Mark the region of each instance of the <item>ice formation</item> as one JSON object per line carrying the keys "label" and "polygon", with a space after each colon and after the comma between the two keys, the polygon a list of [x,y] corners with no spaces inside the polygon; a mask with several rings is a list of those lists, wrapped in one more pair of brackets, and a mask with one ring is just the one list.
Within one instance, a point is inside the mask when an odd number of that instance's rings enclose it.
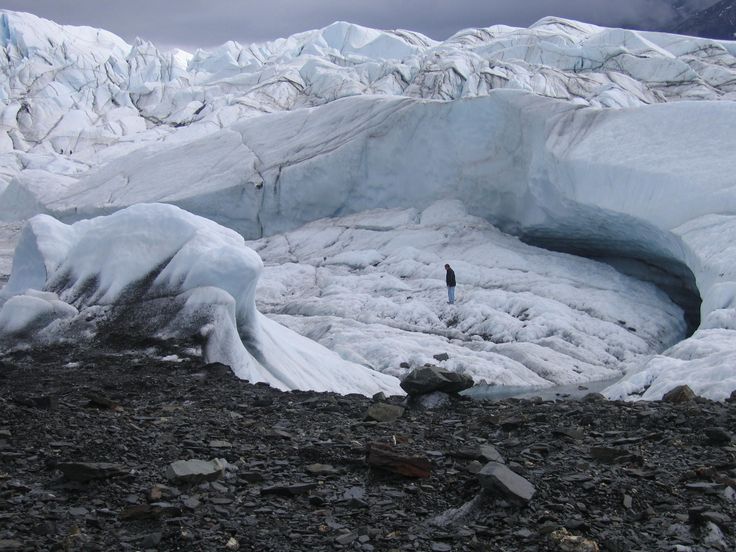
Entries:
{"label": "ice formation", "polygon": [[[440,43],[409,31],[379,31],[341,22],[270,43],[246,46],[231,42],[209,52],[163,52],[143,40],[130,45],[102,30],[61,26],[24,14],[4,11],[0,13],[0,73],[0,219],[12,224],[43,211],[67,222],[114,211],[143,202],[168,202],[228,226],[250,239],[291,231],[319,219],[360,213],[369,209],[425,209],[438,202],[460,202],[468,213],[533,242],[572,252],[633,259],[693,278],[702,298],[701,324],[693,336],[656,356],[628,367],[632,374],[606,391],[609,396],[656,398],[676,383],[688,383],[700,394],[722,400],[735,386],[736,255],[733,251],[736,159],[736,43],[606,28],[549,17],[526,29],[499,26],[462,31]],[[364,256],[346,244],[341,260],[360,264]],[[300,330],[310,334],[308,319]]]}
{"label": "ice formation", "polygon": [[237,233],[170,205],[141,204],[104,216],[67,225],[43,214],[32,218],[25,227],[16,250],[11,278],[0,294],[0,344],[16,348],[28,339],[35,343],[101,338],[111,332],[186,338],[199,334],[204,338],[204,360],[228,364],[239,377],[254,382],[265,382],[282,389],[311,389],[371,395],[378,392],[401,393],[397,379],[340,359],[338,355],[265,317],[255,309],[255,286],[262,270],[262,261]]}
{"label": "ice formation", "polygon": [[[638,363],[685,335],[682,311],[652,285],[627,277],[605,264],[531,247],[497,230],[485,220],[468,215],[460,201],[443,201],[424,209],[376,210],[340,218],[316,221],[294,231],[247,243],[263,257],[266,268],[256,293],[259,309],[353,361],[403,378],[411,369],[430,363],[471,375],[477,381],[515,387],[540,387],[615,378],[624,366]],[[457,304],[447,305],[443,264],[450,262],[460,278]]]}

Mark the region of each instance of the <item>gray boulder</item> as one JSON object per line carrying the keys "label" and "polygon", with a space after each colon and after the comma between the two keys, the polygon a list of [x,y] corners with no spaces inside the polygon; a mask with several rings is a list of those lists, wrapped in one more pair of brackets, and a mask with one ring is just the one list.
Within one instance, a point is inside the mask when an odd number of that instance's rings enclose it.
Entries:
{"label": "gray boulder", "polygon": [[663,395],[662,401],[670,403],[677,404],[692,401],[696,396],[690,387],[686,385],[681,385],[672,389]]}
{"label": "gray boulder", "polygon": [[182,483],[197,483],[218,480],[223,474],[227,462],[222,459],[216,459],[208,461],[197,459],[191,460],[179,460],[171,463],[167,469],[167,478],[172,481]]}
{"label": "gray boulder", "polygon": [[425,394],[437,391],[448,393],[456,393],[473,386],[474,382],[472,378],[466,375],[448,371],[433,365],[425,365],[425,366],[414,370],[404,378],[400,385],[408,395],[412,396]]}

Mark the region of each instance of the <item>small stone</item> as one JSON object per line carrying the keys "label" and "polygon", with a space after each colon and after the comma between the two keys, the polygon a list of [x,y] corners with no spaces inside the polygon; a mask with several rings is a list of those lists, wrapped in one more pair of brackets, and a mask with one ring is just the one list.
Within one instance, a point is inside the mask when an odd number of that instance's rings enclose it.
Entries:
{"label": "small stone", "polygon": [[473,460],[468,464],[467,468],[466,468],[469,473],[474,474],[478,474],[481,470],[483,468],[483,464],[477,460]]}
{"label": "small stone", "polygon": [[629,452],[625,449],[620,448],[602,447],[590,447],[590,454],[593,459],[608,463],[617,463],[631,456]]}
{"label": "small stone", "polygon": [[275,495],[288,497],[306,494],[318,486],[314,483],[303,483],[305,484],[285,485],[277,485],[263,488],[259,491],[261,496],[270,495]]}
{"label": "small stone", "polygon": [[727,543],[725,538],[722,532],[718,526],[712,522],[708,521],[705,526],[704,531],[703,543],[711,549],[719,550],[725,552],[732,550]]}
{"label": "small stone", "polygon": [[431,552],[451,552],[452,548],[449,544],[441,542],[432,542],[431,547]]}
{"label": "small stone", "polygon": [[67,462],[58,464],[57,468],[62,472],[64,478],[73,481],[84,482],[128,475],[129,471],[123,466],[111,463],[95,462]]}
{"label": "small stone", "polygon": [[196,509],[200,506],[201,502],[195,497],[188,497],[183,501],[183,505],[187,508],[191,510],[195,510]]}
{"label": "small stone", "polygon": [[696,395],[688,385],[681,385],[672,389],[663,395],[662,401],[674,404],[684,403],[693,400]]}
{"label": "small stone", "polygon": [[239,542],[233,537],[231,537],[227,542],[225,546],[227,550],[238,550],[240,547]]}
{"label": "small stone", "polygon": [[479,448],[480,457],[489,462],[495,462],[505,464],[505,460],[498,450],[492,445],[488,444],[483,444]]}
{"label": "small stone", "polygon": [[342,545],[346,545],[351,543],[356,540],[359,536],[358,532],[353,531],[339,536],[335,538],[335,543]]}
{"label": "small stone", "polygon": [[120,513],[120,519],[124,521],[132,521],[154,519],[158,519],[165,516],[171,517],[175,517],[181,514],[181,509],[170,503],[164,502],[158,502],[156,503],[135,505],[124,509]]}
{"label": "small stone", "polygon": [[400,418],[404,413],[405,409],[401,406],[385,404],[386,403],[378,403],[370,406],[367,411],[365,419],[380,422],[391,422]]}
{"label": "small stone", "polygon": [[362,499],[365,495],[365,488],[357,486],[353,486],[346,490],[343,494],[342,499],[345,500],[358,499]]}
{"label": "small stone", "polygon": [[141,541],[141,547],[144,549],[156,548],[160,543],[162,539],[162,532],[156,532],[145,535]]}
{"label": "small stone", "polygon": [[306,466],[305,470],[309,473],[315,475],[334,475],[340,472],[331,465],[327,464],[314,463]]}
{"label": "small stone", "polygon": [[220,493],[228,493],[229,491],[228,487],[218,482],[213,482],[209,484],[213,490]]}
{"label": "small stone", "polygon": [[605,396],[600,393],[594,392],[587,394],[581,398],[581,402],[591,403],[600,402],[604,402],[607,400]]}
{"label": "small stone", "polygon": [[560,435],[571,439],[577,441],[584,439],[585,434],[583,431],[577,428],[567,428],[563,427],[551,430],[554,435]]}
{"label": "small stone", "polygon": [[440,362],[449,360],[449,355],[446,353],[439,353],[441,354],[437,354],[433,355],[433,358],[438,361],[440,361]]}
{"label": "small stone", "polygon": [[386,398],[387,398],[384,392],[378,392],[372,396],[372,401],[375,402],[385,402]]}
{"label": "small stone", "polygon": [[100,409],[103,410],[108,410],[119,411],[123,410],[121,406],[116,402],[100,394],[90,392],[83,395],[89,400],[87,407]]}
{"label": "small stone", "polygon": [[551,533],[550,538],[557,543],[558,549],[562,552],[599,552],[600,548],[597,543],[589,539],[583,537],[570,534],[566,529],[563,528]]}
{"label": "small stone", "polygon": [[426,410],[432,410],[446,406],[450,403],[450,396],[446,393],[438,391],[435,391],[430,393],[424,394],[417,396],[411,397],[411,406],[422,408]]}
{"label": "small stone", "polygon": [[215,448],[219,449],[226,448],[230,448],[232,447],[232,443],[222,440],[214,440],[209,443],[210,448]]}
{"label": "small stone", "polygon": [[34,397],[24,397],[15,399],[15,403],[28,407],[49,410],[58,408],[58,398],[54,396],[36,396]]}
{"label": "small stone", "polygon": [[508,498],[516,502],[524,504],[529,502],[532,498],[536,491],[533,485],[527,480],[513,471],[503,464],[495,462],[488,462],[478,474],[481,485],[484,489],[495,491],[499,491]]}
{"label": "small stone", "polygon": [[703,430],[710,444],[717,445],[726,445],[730,444],[733,440],[733,436],[731,433],[720,427],[710,427]]}
{"label": "small stone", "polygon": [[179,490],[173,487],[157,484],[152,487],[148,494],[148,498],[149,502],[157,502],[163,499],[167,500],[178,497],[181,494]]}
{"label": "small stone", "polygon": [[203,366],[200,373],[204,376],[204,379],[224,379],[232,376],[232,371],[231,367],[224,364],[217,362],[213,362],[215,363],[210,363]]}

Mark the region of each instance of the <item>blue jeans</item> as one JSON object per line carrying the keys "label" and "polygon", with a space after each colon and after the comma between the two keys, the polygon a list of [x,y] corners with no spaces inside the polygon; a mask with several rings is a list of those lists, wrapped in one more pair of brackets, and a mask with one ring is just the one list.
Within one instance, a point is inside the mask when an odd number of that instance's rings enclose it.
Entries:
{"label": "blue jeans", "polygon": [[448,301],[451,305],[455,303],[455,286],[451,287],[447,286],[448,294]]}

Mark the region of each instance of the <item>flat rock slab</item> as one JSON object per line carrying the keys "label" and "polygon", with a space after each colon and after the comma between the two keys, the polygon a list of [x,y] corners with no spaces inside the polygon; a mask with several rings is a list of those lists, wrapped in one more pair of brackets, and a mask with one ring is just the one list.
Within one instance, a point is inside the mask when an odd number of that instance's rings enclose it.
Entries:
{"label": "flat rock slab", "polygon": [[316,475],[334,475],[340,473],[336,468],[328,464],[314,463],[306,466],[305,471],[311,474]]}
{"label": "flat rock slab", "polygon": [[20,405],[35,408],[47,410],[53,410],[58,408],[59,403],[57,397],[53,396],[35,396],[33,397],[16,397],[15,402]]}
{"label": "flat rock slab", "polygon": [[95,408],[103,410],[108,410],[119,411],[123,410],[119,404],[113,400],[101,394],[92,392],[88,392],[84,395],[89,401],[87,406],[91,408]]}
{"label": "flat rock slab", "polygon": [[66,463],[62,463],[57,466],[62,473],[65,479],[75,481],[84,482],[128,475],[129,471],[124,466],[111,463],[92,462],[88,463],[84,462],[70,462]]}
{"label": "flat rock slab", "polygon": [[134,521],[150,519],[159,519],[166,516],[171,517],[175,517],[181,515],[181,508],[170,503],[162,502],[156,503],[134,505],[126,508],[120,512],[119,516],[122,521]]}
{"label": "flat rock slab", "polygon": [[488,462],[478,474],[479,480],[482,487],[487,490],[495,491],[499,491],[514,502],[525,504],[531,500],[536,491],[535,487],[527,480],[514,472],[505,465],[497,462]]}
{"label": "flat rock slab", "polygon": [[379,403],[370,406],[367,411],[365,419],[380,422],[390,422],[399,419],[404,413],[405,409],[401,406]]}
{"label": "flat rock slab", "polygon": [[408,477],[421,478],[428,478],[431,474],[431,462],[425,458],[414,456],[406,456],[398,454],[385,445],[375,443],[370,445],[369,444],[366,461],[370,466],[375,467],[401,475]]}
{"label": "flat rock slab", "polygon": [[637,457],[627,450],[622,448],[616,448],[601,446],[590,448],[590,454],[593,459],[606,463],[623,463],[634,459]]}
{"label": "flat rock slab", "polygon": [[209,461],[197,459],[191,460],[181,460],[171,463],[167,469],[166,475],[169,480],[182,483],[197,483],[201,482],[214,481],[222,477],[226,465],[226,461],[221,459],[216,459]]}
{"label": "flat rock slab", "polygon": [[263,488],[259,491],[261,496],[270,495],[284,496],[285,497],[296,496],[306,494],[317,487],[317,483],[302,483],[304,484],[284,485],[277,485]]}

